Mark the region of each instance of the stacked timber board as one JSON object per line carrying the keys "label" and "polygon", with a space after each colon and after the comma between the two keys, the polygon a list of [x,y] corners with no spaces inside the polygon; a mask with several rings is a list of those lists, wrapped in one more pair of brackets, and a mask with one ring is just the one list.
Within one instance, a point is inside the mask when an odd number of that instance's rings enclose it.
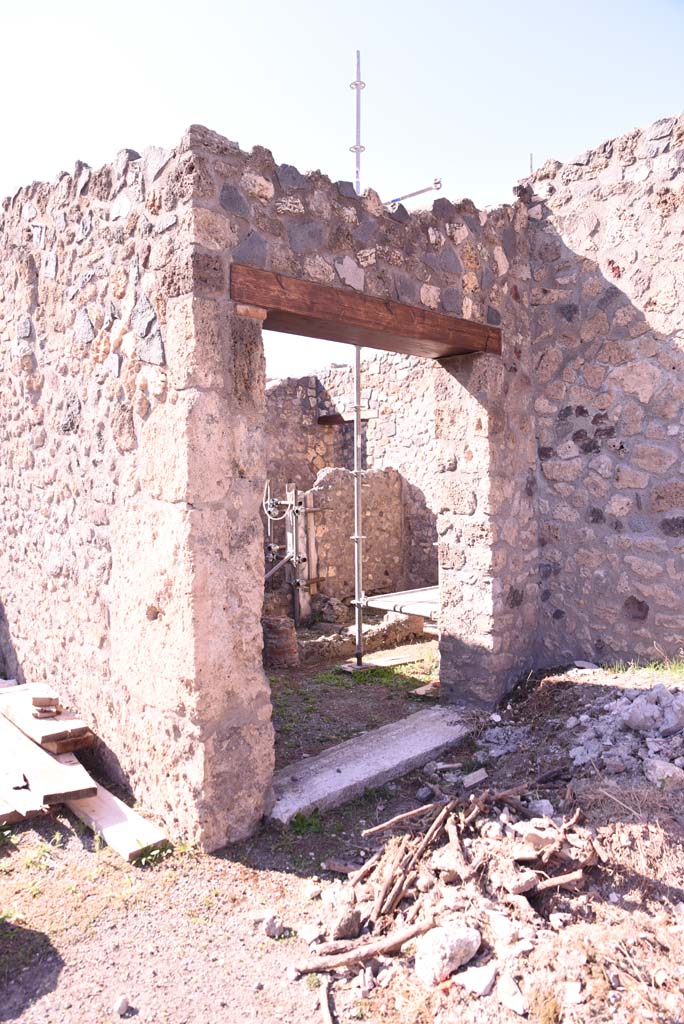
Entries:
{"label": "stacked timber board", "polygon": [[[42,813],[53,805],[64,804],[129,862],[152,850],[169,845],[164,834],[103,787],[96,784],[73,752],[91,746],[95,738],[86,723],[61,707],[59,700],[45,697],[45,687],[2,680],[0,684],[0,826],[19,822]],[[45,717],[45,706],[51,708],[51,717]]]}

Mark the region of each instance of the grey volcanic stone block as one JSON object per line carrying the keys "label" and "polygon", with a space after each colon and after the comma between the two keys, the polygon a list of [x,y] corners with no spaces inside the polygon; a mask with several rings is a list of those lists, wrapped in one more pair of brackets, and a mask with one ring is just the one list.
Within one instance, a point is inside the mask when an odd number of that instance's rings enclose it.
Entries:
{"label": "grey volcanic stone block", "polygon": [[297,222],[289,226],[288,231],[289,242],[293,252],[297,254],[307,254],[315,252],[322,248],[324,240],[324,225],[316,220],[302,223]]}
{"label": "grey volcanic stone block", "polygon": [[349,801],[366,789],[379,786],[412,770],[440,756],[443,751],[467,735],[468,730],[457,710],[439,707],[422,710],[399,721],[357,736],[316,756],[286,767],[276,772],[273,782],[274,802],[268,817],[285,824],[299,813],[309,813],[315,808],[323,810]]}
{"label": "grey volcanic stone block", "polygon": [[250,217],[250,206],[242,193],[236,186],[225,184],[222,188],[220,194],[219,199],[221,207],[228,212],[244,218]]}
{"label": "grey volcanic stone block", "polygon": [[291,190],[302,189],[306,187],[307,183],[305,176],[300,173],[296,167],[288,164],[282,164],[276,169],[276,173],[279,183],[284,190]]}

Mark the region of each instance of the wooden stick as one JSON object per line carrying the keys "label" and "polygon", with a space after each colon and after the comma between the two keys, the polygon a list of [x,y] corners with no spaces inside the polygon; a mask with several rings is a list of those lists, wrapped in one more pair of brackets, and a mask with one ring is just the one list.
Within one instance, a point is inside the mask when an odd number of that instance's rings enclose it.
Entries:
{"label": "wooden stick", "polygon": [[573,888],[584,880],[584,874],[581,868],[565,874],[552,877],[539,881],[535,887],[535,892],[541,892],[558,887],[569,888]]}
{"label": "wooden stick", "polygon": [[566,841],[567,834],[578,822],[581,815],[581,811],[578,807],[571,817],[560,826],[555,825],[552,819],[548,819],[557,831],[557,839],[541,852],[541,860],[543,864],[547,864],[552,857],[561,851]]}
{"label": "wooden stick", "polygon": [[361,963],[376,956],[395,951],[413,938],[431,929],[434,924],[433,917],[411,926],[391,933],[378,940],[367,942],[346,953],[314,958],[303,963],[295,968],[299,974],[315,973],[334,970],[357,963]]}
{"label": "wooden stick", "polygon": [[359,869],[358,865],[354,865],[335,858],[331,857],[321,863],[321,868],[328,872],[350,876],[356,873]]}
{"label": "wooden stick", "polygon": [[430,844],[434,841],[444,828],[444,824],[448,816],[458,804],[459,800],[453,800],[445,806],[444,806],[431,825],[417,849],[409,866],[412,867],[416,864]]}
{"label": "wooden stick", "polygon": [[380,915],[388,892],[394,881],[395,873],[401,862],[405,852],[408,841],[408,837],[404,836],[393,854],[389,850],[390,856],[387,862],[382,876],[382,880],[369,919],[370,921],[375,922]]}
{"label": "wooden stick", "polygon": [[321,1012],[321,1016],[324,1024],[334,1024],[329,1001],[331,983],[329,978],[326,978],[323,982],[319,1001]]}
{"label": "wooden stick", "polygon": [[518,800],[513,797],[506,796],[501,798],[500,802],[511,808],[513,810],[521,817],[528,819],[528,820],[537,816],[527,808]]}
{"label": "wooden stick", "polygon": [[380,824],[368,829],[363,830],[360,834],[364,837],[370,836],[389,829],[402,822],[411,818],[419,816],[443,806],[442,802],[431,802],[409,811],[397,815]]}
{"label": "wooden stick", "polygon": [[401,902],[417,879],[418,875],[418,871],[412,871],[404,876],[401,882],[390,895],[386,903],[386,907],[384,913],[389,914],[393,913],[396,908]]}
{"label": "wooden stick", "polygon": [[362,867],[352,874],[349,875],[349,882],[354,886],[365,879],[368,876],[379,861],[382,855],[382,851],[377,851],[372,857],[368,859]]}
{"label": "wooden stick", "polygon": [[461,843],[457,824],[453,814],[446,821],[446,830],[449,837],[449,844],[453,851],[458,862],[457,869],[463,882],[470,878],[474,871],[473,867],[466,859]]}
{"label": "wooden stick", "polygon": [[407,926],[413,923],[421,910],[422,904],[420,894],[406,912],[405,918]]}

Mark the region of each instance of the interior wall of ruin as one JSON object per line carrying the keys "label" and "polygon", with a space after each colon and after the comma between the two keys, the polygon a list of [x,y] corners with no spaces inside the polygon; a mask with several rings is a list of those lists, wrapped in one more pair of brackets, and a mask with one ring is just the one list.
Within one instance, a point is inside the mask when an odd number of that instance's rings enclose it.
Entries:
{"label": "interior wall of ruin", "polygon": [[591,150],[563,166],[550,160],[519,192],[528,210],[532,279],[530,293],[533,334],[535,405],[538,438],[541,619],[539,659],[547,664],[580,657],[602,660],[677,656],[684,644],[682,584],[684,577],[684,272],[682,266],[684,223],[684,121],[681,117],[662,120]]}
{"label": "interior wall of ruin", "polygon": [[[438,573],[437,536],[436,528],[438,477],[435,462],[436,438],[430,362],[406,356],[365,350],[362,365],[362,463],[364,470],[382,469],[397,470],[401,484],[395,495],[401,506],[396,511],[387,506],[389,494],[369,493],[366,503],[366,533],[372,526],[372,517],[402,516],[400,567],[390,566],[388,575],[400,590],[437,584]],[[353,371],[347,364],[323,368],[314,376],[270,382],[266,394],[266,420],[269,425],[268,472],[276,479],[303,480],[305,489],[323,467],[338,467],[349,470],[353,467]],[[373,570],[365,589],[372,594],[382,576]],[[373,542],[365,551],[373,560]]]}
{"label": "interior wall of ruin", "polygon": [[[354,477],[350,471],[338,467],[321,470],[308,494],[315,512],[310,520],[316,539],[318,592],[325,596],[347,601],[354,597],[354,497]],[[364,589],[367,594],[387,593],[401,589],[404,585],[405,522],[403,495],[404,488],[401,475],[393,469],[382,471],[365,471],[362,478],[363,567]]]}

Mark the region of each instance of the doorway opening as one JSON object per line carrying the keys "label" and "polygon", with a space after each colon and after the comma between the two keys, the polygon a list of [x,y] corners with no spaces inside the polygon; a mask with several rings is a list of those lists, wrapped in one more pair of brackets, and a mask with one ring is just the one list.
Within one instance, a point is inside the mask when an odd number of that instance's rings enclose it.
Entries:
{"label": "doorway opening", "polygon": [[[437,499],[428,500],[417,476],[404,463],[420,463],[421,436],[397,437],[392,399],[382,393],[382,377],[398,382],[403,402],[416,383],[428,393],[442,360],[478,352],[501,352],[501,332],[497,328],[339,288],[321,285],[242,265],[232,265],[231,294],[238,314],[260,320],[274,344],[281,334],[344,342],[355,347],[353,365],[333,366],[320,373],[268,383],[265,422],[267,461],[263,508],[266,544],[264,630],[275,712],[278,766],[290,763],[289,758],[319,753],[322,743],[344,739],[346,733],[386,724],[387,718],[358,713],[360,695],[366,712],[382,705],[393,720],[417,708],[412,691],[438,692],[438,644],[439,590],[436,533]],[[306,728],[314,701],[312,692],[325,697],[327,722],[340,727],[331,730]],[[425,415],[420,433],[434,446],[434,412]],[[349,670],[370,669],[367,674],[331,677],[332,663]],[[371,700],[370,689],[376,680],[393,699]],[[421,474],[435,473],[428,458],[422,460]],[[360,348],[370,349],[371,357],[361,365]],[[331,687],[347,696],[347,708]],[[394,454],[397,443],[404,447],[404,457]]]}

